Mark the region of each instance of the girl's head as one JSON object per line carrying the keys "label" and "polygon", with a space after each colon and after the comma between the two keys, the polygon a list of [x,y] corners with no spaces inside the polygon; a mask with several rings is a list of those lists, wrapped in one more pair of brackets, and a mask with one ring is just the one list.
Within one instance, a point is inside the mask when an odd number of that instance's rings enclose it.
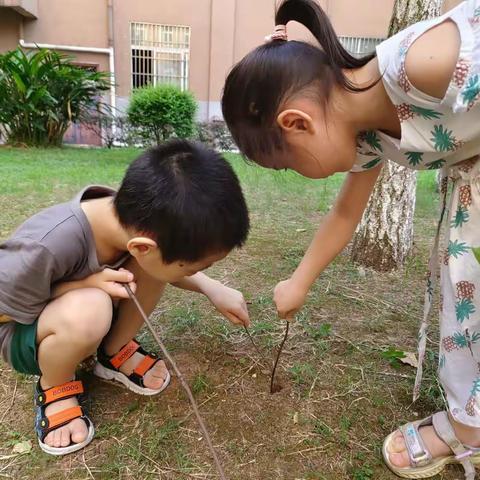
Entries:
{"label": "girl's head", "polygon": [[315,0],[283,0],[276,13],[275,22],[277,26],[285,26],[291,21],[296,21],[307,27],[320,43],[321,49],[308,43],[299,41],[288,41],[280,34],[251,52],[232,69],[226,81],[222,101],[223,115],[240,150],[247,157],[263,166],[271,168],[291,168],[308,177],[323,178],[337,171],[345,171],[351,169],[355,156],[355,133],[348,122],[342,120],[348,112],[339,113],[345,107],[337,100],[338,94],[360,92],[369,88],[357,88],[345,74],[345,70],[359,68],[365,65],[374,56],[358,59],[350,55],[340,43],[327,16]]}

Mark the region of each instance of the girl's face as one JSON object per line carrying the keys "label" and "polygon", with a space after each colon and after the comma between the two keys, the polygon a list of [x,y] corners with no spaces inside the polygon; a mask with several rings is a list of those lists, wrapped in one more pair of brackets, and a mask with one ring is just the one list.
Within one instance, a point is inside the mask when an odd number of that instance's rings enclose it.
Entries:
{"label": "girl's face", "polygon": [[344,116],[338,109],[332,108],[327,112],[313,100],[305,98],[300,98],[287,103],[277,118],[277,122],[282,130],[287,149],[274,157],[268,163],[275,169],[287,168],[293,170],[306,177],[314,179],[325,178],[339,172],[345,172],[350,170],[355,162],[356,154],[356,133],[352,125],[343,120]]}

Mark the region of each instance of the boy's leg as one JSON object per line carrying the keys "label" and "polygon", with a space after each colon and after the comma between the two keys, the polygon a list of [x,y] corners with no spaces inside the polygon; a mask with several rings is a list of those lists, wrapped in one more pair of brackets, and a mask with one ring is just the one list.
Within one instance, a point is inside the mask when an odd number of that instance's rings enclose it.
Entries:
{"label": "boy's leg", "polygon": [[[114,355],[125,345],[134,338],[144,323],[141,316],[133,302],[129,300],[122,300],[119,305],[118,309],[118,313],[109,333],[107,335],[103,343],[103,347],[107,355]],[[124,267],[134,274],[135,280],[137,287],[136,295],[146,314],[150,316],[161,297],[165,288],[165,283],[155,279],[144,272],[139,266],[135,259],[132,258]],[[145,387],[153,389],[160,389],[168,375],[168,372],[164,361],[160,361],[150,370],[144,375],[144,383]],[[121,372],[127,375],[131,374],[134,369],[141,361],[145,357],[140,353],[136,352],[133,356],[128,359],[120,368]]]}
{"label": "boy's leg", "polygon": [[[38,319],[37,336],[37,356],[39,367],[42,373],[40,383],[42,388],[47,389],[71,381],[74,377],[76,368],[81,361],[96,352],[99,345],[110,328],[112,316],[112,303],[110,297],[103,291],[96,289],[82,289],[69,292],[48,304]],[[88,431],[84,421],[78,418],[73,420],[68,424],[49,433],[43,442],[52,447],[67,447],[71,442],[80,443],[86,438]],[[69,398],[54,403],[46,407],[46,414],[50,415],[62,410],[78,405],[77,398]]]}

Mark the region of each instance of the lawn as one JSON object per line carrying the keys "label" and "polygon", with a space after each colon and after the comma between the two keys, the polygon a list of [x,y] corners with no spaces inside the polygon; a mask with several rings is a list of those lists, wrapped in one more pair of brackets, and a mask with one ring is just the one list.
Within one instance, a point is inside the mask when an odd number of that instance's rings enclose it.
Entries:
{"label": "lawn", "polygon": [[[414,351],[418,321],[421,316],[425,269],[438,210],[434,171],[419,174],[414,253],[401,273],[381,274],[358,268],[349,261],[348,250],[338,257],[316,283],[303,310],[291,330],[279,374],[284,390],[272,396],[268,391],[268,369],[242,330],[233,328],[200,296],[169,288],[152,318],[192,387],[230,480],[341,480],[396,479],[382,464],[380,450],[383,438],[400,423],[429,414],[441,406],[441,398],[434,374],[436,344],[433,335],[422,398],[416,405],[410,403],[415,370],[406,365],[398,365],[392,350]],[[12,372],[5,364],[0,365],[0,478],[29,479],[210,479],[217,478],[189,404],[177,379],[159,398],[142,398],[96,379],[87,371],[81,373],[89,390],[89,410],[97,430],[96,440],[84,451],[57,460],[40,452],[33,433],[32,379]],[[321,218],[328,210],[342,181],[342,174],[322,181],[308,181],[293,173],[268,171],[249,165],[234,155],[229,157],[242,182],[251,212],[252,231],[247,245],[210,270],[209,275],[243,291],[249,303],[254,339],[271,358],[283,334],[284,324],[277,320],[271,298],[276,281],[287,278],[299,261]],[[138,154],[138,150],[27,150],[0,148],[0,239],[6,238],[20,222],[39,209],[71,198],[83,185],[96,183],[117,186],[128,163]],[[12,452],[13,445],[30,440],[34,449],[23,455]],[[452,468],[440,479],[457,479],[459,470]],[[155,347],[147,332],[139,336],[148,347]]]}

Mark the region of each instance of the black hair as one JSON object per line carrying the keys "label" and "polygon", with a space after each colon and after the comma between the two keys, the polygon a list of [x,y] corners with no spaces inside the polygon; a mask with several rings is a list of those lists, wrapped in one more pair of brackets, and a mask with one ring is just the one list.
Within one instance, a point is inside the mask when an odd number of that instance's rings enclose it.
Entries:
{"label": "black hair", "polygon": [[198,144],[183,140],[173,140],[144,152],[129,167],[114,200],[114,204],[119,221],[123,226],[151,236],[157,243],[165,263],[178,261],[196,262],[211,254],[230,251],[234,248],[242,246],[246,240],[249,229],[249,218],[246,203],[237,177],[231,166],[221,155]]}
{"label": "black hair", "polygon": [[281,130],[276,123],[276,118],[283,103],[294,95],[310,93],[315,95],[325,108],[334,85],[351,92],[361,92],[367,90],[380,81],[366,87],[357,87],[346,76],[343,69],[359,68],[367,64],[376,55],[372,54],[361,58],[354,57],[347,52],[339,40],[328,17],[315,0],[283,0],[276,13],[275,25],[286,25],[291,21],[296,21],[308,28],[318,41],[321,48],[301,41],[274,40],[258,47],[243,58],[228,75],[224,89],[222,101],[223,116],[240,150],[246,157],[258,161],[258,157],[286,149]]}

